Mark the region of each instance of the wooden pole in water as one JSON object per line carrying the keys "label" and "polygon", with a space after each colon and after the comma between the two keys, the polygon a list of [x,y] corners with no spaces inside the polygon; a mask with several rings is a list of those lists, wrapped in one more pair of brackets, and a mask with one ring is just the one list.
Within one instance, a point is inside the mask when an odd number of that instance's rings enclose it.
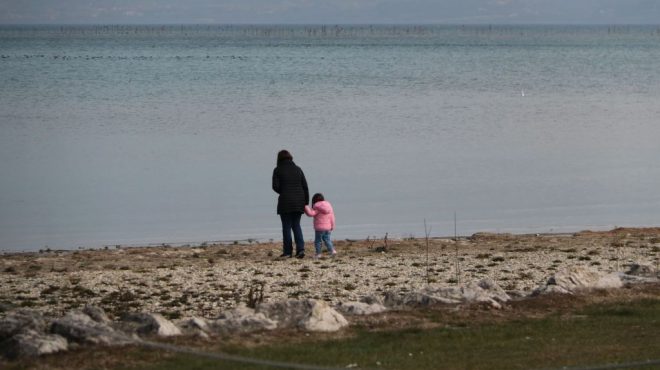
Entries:
{"label": "wooden pole in water", "polygon": [[457,285],[461,286],[460,285],[460,270],[459,251],[458,247],[457,228],[457,218],[456,211],[454,211],[454,239],[455,243],[456,263],[456,279]]}
{"label": "wooden pole in water", "polygon": [[429,237],[431,230],[427,227],[427,223],[425,218],[424,221],[425,236],[426,246],[426,282],[428,287],[430,283],[429,260]]}

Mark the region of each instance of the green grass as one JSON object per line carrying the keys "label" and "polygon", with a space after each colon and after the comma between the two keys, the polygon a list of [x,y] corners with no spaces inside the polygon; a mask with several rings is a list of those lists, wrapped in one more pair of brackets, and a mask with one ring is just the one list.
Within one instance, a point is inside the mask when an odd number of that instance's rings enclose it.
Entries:
{"label": "green grass", "polygon": [[[496,316],[496,312],[480,311],[490,323],[482,324],[460,315],[453,316],[441,311],[428,310],[422,313],[427,322],[439,323],[441,327],[430,329],[411,328],[400,330],[376,331],[358,327],[348,329],[349,338],[322,340],[321,335],[299,336],[291,340],[284,336],[276,341],[266,340],[276,344],[242,347],[221,341],[206,343],[207,350],[267,360],[343,368],[350,364],[358,364],[361,368],[382,369],[540,369],[636,362],[660,358],[660,298],[588,306],[582,309],[565,311],[540,319],[509,319],[497,322],[488,318]],[[191,369],[198,370],[225,369],[273,369],[268,367],[242,364],[134,347],[97,347],[20,362],[0,362],[0,368],[11,370],[20,369],[74,369],[157,370]]]}
{"label": "green grass", "polygon": [[[469,325],[431,329],[411,329],[381,332],[372,332],[357,328],[355,337],[341,340],[317,341],[312,340],[298,344],[285,344],[252,348],[224,348],[224,352],[238,355],[278,361],[339,367],[355,363],[368,368],[407,369],[513,369],[558,368],[565,366],[595,365],[660,359],[660,300],[644,300],[631,303],[593,306],[567,317],[552,316],[547,318],[482,325]],[[186,355],[174,355],[138,369],[267,369],[263,367],[196,358]],[[136,350],[130,356],[142,356],[145,350]]]}

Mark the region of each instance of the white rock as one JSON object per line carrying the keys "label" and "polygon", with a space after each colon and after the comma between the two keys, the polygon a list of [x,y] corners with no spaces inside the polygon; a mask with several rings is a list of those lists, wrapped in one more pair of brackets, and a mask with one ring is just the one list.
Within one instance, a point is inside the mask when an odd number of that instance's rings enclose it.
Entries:
{"label": "white rock", "polygon": [[165,319],[162,315],[155,313],[131,313],[124,317],[123,321],[136,326],[135,330],[142,335],[155,335],[163,337],[177,336],[182,334],[181,330],[169,320]]}
{"label": "white rock", "polygon": [[265,303],[258,306],[257,312],[263,312],[267,317],[277,320],[279,328],[290,327],[295,327],[309,331],[330,332],[339,330],[348,325],[347,320],[338,312],[332,308],[324,301],[309,299],[304,300],[289,300],[271,303]]}
{"label": "white rock", "polygon": [[317,332],[332,332],[337,331],[344,327],[348,326],[348,321],[338,312],[329,306],[326,301],[313,300],[311,314],[299,323],[299,326],[308,331]]}
{"label": "white rock", "polygon": [[387,292],[385,296],[384,304],[388,307],[415,306],[428,306],[438,304],[455,304],[460,303],[460,300],[447,298],[436,296],[431,292],[425,291],[420,291],[416,292],[409,292],[401,294],[394,292]]}
{"label": "white rock", "polygon": [[500,302],[506,302],[512,299],[507,292],[498,285],[494,280],[488,277],[477,282],[477,286],[482,289],[487,293],[489,297]]}
{"label": "white rock", "polygon": [[386,311],[388,309],[381,304],[377,303],[370,304],[362,302],[356,302],[342,302],[335,306],[335,309],[345,315],[367,315],[374,314]]}
{"label": "white rock", "polygon": [[571,266],[557,272],[531,294],[534,295],[552,293],[573,294],[582,290],[618,288],[624,286],[619,273],[602,274],[592,269],[582,266]]}
{"label": "white rock", "polygon": [[639,264],[635,263],[630,266],[629,270],[625,272],[628,275],[639,276],[643,277],[656,278],[658,277],[658,273],[656,270],[656,268],[650,265]]}
{"label": "white rock", "polygon": [[612,289],[619,288],[623,287],[623,282],[621,278],[621,274],[617,272],[612,273],[601,276],[595,284],[593,288],[600,289]]}
{"label": "white rock", "polygon": [[11,312],[7,316],[0,320],[0,342],[26,330],[32,330],[39,333],[45,332],[46,328],[46,322],[40,312],[23,309]]}
{"label": "white rock", "polygon": [[105,324],[94,321],[90,317],[83,313],[78,311],[70,311],[63,317],[52,322],[51,328],[51,332],[58,334],[74,342],[83,343],[111,345],[118,345],[127,344],[132,342],[131,338],[122,333],[116,331],[111,327]]}
{"label": "white rock", "polygon": [[428,287],[415,292],[408,292],[401,294],[390,292],[386,293],[385,305],[390,307],[413,306],[426,306],[438,304],[481,303],[486,303],[495,308],[501,308],[501,302],[506,302],[510,300],[508,294],[491,279],[487,278],[475,283],[471,283],[463,287],[448,287],[434,288]]}
{"label": "white rock", "polygon": [[178,326],[184,329],[193,330],[199,330],[204,332],[208,332],[210,330],[209,325],[206,319],[198,317],[192,317],[183,320],[177,323],[177,327]]}
{"label": "white rock", "polygon": [[376,303],[382,305],[383,305],[383,298],[380,296],[372,295],[368,295],[361,298],[360,301],[361,302],[369,304],[373,304]]}
{"label": "white rock", "polygon": [[272,330],[278,327],[277,321],[269,319],[264,313],[258,312],[251,308],[242,305],[232,310],[223,312],[218,319],[211,323],[213,330],[224,334],[241,332],[241,333],[265,330]]}
{"label": "white rock", "polygon": [[2,343],[3,355],[8,358],[13,359],[21,357],[32,357],[64,351],[68,350],[68,341],[63,337],[56,334],[45,334],[29,329],[25,330]]}
{"label": "white rock", "polygon": [[95,306],[88,305],[83,308],[82,312],[88,316],[93,320],[100,323],[106,324],[110,324],[111,320],[108,317],[103,309],[99,307]]}

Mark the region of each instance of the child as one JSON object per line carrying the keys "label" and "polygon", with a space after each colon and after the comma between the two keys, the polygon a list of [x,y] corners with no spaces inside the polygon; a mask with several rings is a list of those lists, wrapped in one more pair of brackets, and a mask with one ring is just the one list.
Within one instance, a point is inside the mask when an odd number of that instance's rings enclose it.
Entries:
{"label": "child", "polygon": [[321,240],[325,243],[327,249],[333,257],[337,254],[331,240],[331,231],[334,230],[335,224],[335,218],[332,206],[328,201],[325,201],[323,195],[319,193],[315,193],[312,198],[312,207],[305,205],[305,212],[307,216],[314,217],[315,241],[315,245],[316,253],[315,258],[321,258]]}

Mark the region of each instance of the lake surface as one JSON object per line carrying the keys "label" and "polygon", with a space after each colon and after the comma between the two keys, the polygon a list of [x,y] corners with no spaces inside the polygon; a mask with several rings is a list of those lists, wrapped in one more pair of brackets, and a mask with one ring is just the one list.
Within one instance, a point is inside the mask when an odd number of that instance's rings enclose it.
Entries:
{"label": "lake surface", "polygon": [[[286,147],[304,170],[312,193],[321,191],[335,208],[337,220],[336,238],[424,236],[424,219],[431,226],[431,236],[454,235],[454,211],[459,235],[482,231],[517,232],[556,232],[660,224],[660,27],[653,26],[224,26],[0,26],[0,250],[94,247],[107,245],[281,239],[279,219],[275,212],[276,194],[269,188],[277,151]],[[312,238],[311,220],[304,219],[305,238]]]}

